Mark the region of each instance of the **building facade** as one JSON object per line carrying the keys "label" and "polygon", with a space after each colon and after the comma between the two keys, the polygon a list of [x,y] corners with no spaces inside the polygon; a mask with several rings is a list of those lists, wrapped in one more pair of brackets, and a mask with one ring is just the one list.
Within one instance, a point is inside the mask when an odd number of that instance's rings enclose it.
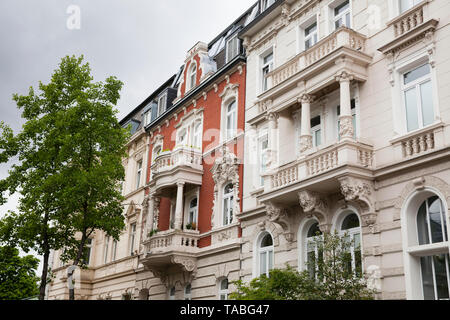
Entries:
{"label": "building facade", "polygon": [[242,278],[247,281],[275,267],[280,269],[287,263],[303,271],[309,259],[317,259],[317,251],[307,243],[318,232],[337,232],[354,240],[351,251],[353,270],[363,270],[381,299],[449,299],[449,247],[448,236],[450,161],[449,57],[449,17],[450,3],[446,1],[397,1],[313,0],[309,1],[276,1],[268,11],[258,17],[240,32],[247,55],[246,142],[245,163],[253,163],[252,167],[245,165],[243,211],[239,216],[242,227]]}
{"label": "building facade", "polygon": [[[209,44],[200,42],[188,51],[183,66],[120,123],[125,127],[131,124],[133,135],[128,145],[128,158],[123,161],[127,176],[123,185],[126,228],[118,243],[98,232],[90,241],[90,269],[79,272],[77,298],[89,299],[226,299],[232,288],[227,282],[241,279],[245,281],[289,264],[303,271],[310,259],[317,259],[317,249],[307,244],[316,233],[337,232],[351,240],[352,270],[364,272],[379,299],[449,299],[450,271],[448,231],[450,196],[450,60],[449,1],[442,0],[259,0]],[[67,271],[55,252],[53,271],[56,275],[49,289],[49,299],[64,299],[69,297],[65,282]]]}

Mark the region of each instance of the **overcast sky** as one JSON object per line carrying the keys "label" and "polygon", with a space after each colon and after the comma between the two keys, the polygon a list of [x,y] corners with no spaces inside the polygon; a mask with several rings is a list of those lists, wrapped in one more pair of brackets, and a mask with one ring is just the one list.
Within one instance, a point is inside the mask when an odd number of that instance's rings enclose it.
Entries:
{"label": "overcast sky", "polygon": [[[12,99],[12,93],[26,94],[30,85],[37,89],[39,80],[46,84],[62,58],[67,55],[84,55],[86,61],[90,63],[95,81],[102,81],[109,76],[117,76],[124,84],[118,106],[120,120],[130,112],[154,90],[178,70],[184,62],[187,51],[195,45],[197,41],[209,42],[256,2],[256,0],[160,0],[0,0],[0,118],[12,127],[15,132],[19,131],[22,124],[20,113]],[[17,196],[12,196],[6,205],[0,207],[0,217],[8,210],[13,210],[17,201]],[[80,28],[74,23],[75,11],[67,10],[74,5],[80,9]],[[0,166],[0,179],[6,177],[9,164]]]}

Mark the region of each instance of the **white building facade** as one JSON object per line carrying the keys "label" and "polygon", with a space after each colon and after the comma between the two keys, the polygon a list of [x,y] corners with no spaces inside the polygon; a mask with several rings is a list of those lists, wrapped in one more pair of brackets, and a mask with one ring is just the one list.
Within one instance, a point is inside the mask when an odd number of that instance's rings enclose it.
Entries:
{"label": "white building facade", "polygon": [[302,271],[309,259],[314,259],[314,248],[308,247],[306,241],[318,231],[346,233],[355,241],[352,247],[352,268],[365,273],[381,299],[448,299],[450,285],[448,232],[450,196],[450,105],[449,22],[450,2],[443,0],[321,0],[278,1],[240,32],[247,55],[246,132],[243,211],[239,216],[242,227],[241,277],[247,281],[274,268],[283,268],[286,262]]}

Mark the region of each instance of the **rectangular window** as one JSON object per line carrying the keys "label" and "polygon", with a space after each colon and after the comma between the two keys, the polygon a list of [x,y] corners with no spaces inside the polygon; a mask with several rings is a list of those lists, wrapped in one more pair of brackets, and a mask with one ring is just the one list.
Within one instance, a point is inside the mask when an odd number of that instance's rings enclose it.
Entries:
{"label": "rectangular window", "polygon": [[231,39],[227,40],[226,51],[226,63],[230,62],[231,60],[239,54],[240,50],[240,42],[238,37],[236,33]]}
{"label": "rectangular window", "polygon": [[87,266],[89,266],[91,257],[92,241],[91,237],[90,239],[89,237],[86,241],[85,249],[83,258],[84,262]]}
{"label": "rectangular window", "polygon": [[402,87],[405,110],[407,129],[408,132],[428,126],[434,122],[434,115],[430,64],[425,64],[403,74],[403,82]]}
{"label": "rectangular window", "polygon": [[117,241],[115,240],[113,241],[112,252],[112,261],[115,261],[116,260],[117,248]]}
{"label": "rectangular window", "polygon": [[144,113],[144,126],[148,126],[146,125],[150,124],[151,120],[151,109],[149,110],[148,111]]}
{"label": "rectangular window", "polygon": [[137,190],[140,186],[141,179],[142,173],[142,160],[137,163],[136,184],[136,188]]}
{"label": "rectangular window", "polygon": [[262,90],[263,92],[267,90],[268,90],[269,86],[268,81],[267,74],[271,72],[273,68],[273,54],[272,52],[268,54],[263,58],[262,75]]}
{"label": "rectangular window", "polygon": [[349,28],[351,27],[350,10],[350,4],[348,0],[334,8],[334,23],[335,29],[337,29],[342,26],[348,27]]}
{"label": "rectangular window", "polygon": [[134,255],[134,251],[136,232],[136,223],[132,223],[130,227],[130,255]]}
{"label": "rectangular window", "polygon": [[400,12],[401,13],[402,13],[410,9],[421,2],[423,1],[421,0],[399,0]]}
{"label": "rectangular window", "polygon": [[165,94],[160,97],[159,96],[158,103],[158,116],[162,115],[166,110],[167,98]]}
{"label": "rectangular window", "polygon": [[313,147],[317,147],[321,145],[322,136],[321,138],[321,118],[322,117],[318,116],[311,119],[311,131],[313,143]]}
{"label": "rectangular window", "polygon": [[317,24],[315,21],[314,23],[304,29],[304,36],[305,50],[307,50],[317,43],[318,39],[317,30]]}

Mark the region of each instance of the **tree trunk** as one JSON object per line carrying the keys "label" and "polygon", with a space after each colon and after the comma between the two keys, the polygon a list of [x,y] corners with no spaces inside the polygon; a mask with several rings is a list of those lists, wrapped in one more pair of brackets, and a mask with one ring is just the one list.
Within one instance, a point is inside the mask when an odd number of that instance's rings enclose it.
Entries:
{"label": "tree trunk", "polygon": [[41,277],[40,289],[39,300],[44,300],[45,298],[45,293],[47,282],[48,269],[49,251],[50,250],[46,249],[44,254],[43,261],[43,269]]}
{"label": "tree trunk", "polygon": [[[76,258],[73,263],[72,267],[77,267],[83,255],[83,251],[85,243],[87,238],[86,234],[86,230],[82,235],[79,248],[78,247],[78,252]],[[75,270],[75,268],[71,269],[73,270],[69,270],[68,275],[68,282],[72,282],[72,283],[69,283],[69,300],[75,300],[75,290],[72,277]]]}

